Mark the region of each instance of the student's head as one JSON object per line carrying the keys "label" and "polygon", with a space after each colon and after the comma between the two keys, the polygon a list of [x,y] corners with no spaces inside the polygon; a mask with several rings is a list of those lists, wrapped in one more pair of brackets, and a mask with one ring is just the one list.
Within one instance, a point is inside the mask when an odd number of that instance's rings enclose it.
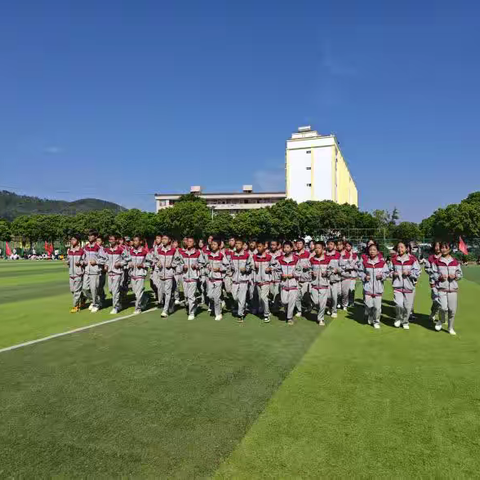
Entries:
{"label": "student's head", "polygon": [[378,254],[378,247],[376,243],[374,242],[375,243],[371,243],[368,247],[368,253],[371,259],[375,258]]}
{"label": "student's head", "polygon": [[235,247],[236,240],[235,237],[230,237],[228,241],[228,245],[230,249],[234,249]]}
{"label": "student's head", "polygon": [[163,242],[162,241],[163,236],[161,234],[157,234],[155,237],[155,241],[153,242],[157,245],[159,245]]}
{"label": "student's head", "polygon": [[257,241],[253,239],[250,239],[249,242],[248,246],[251,251],[255,250],[257,246]]}
{"label": "student's head", "polygon": [[70,239],[70,243],[72,247],[75,247],[79,245],[80,239],[79,235],[75,234],[73,235],[72,235]]}
{"label": "student's head", "polygon": [[194,248],[195,244],[195,241],[193,237],[192,236],[188,236],[187,238],[186,236],[186,247],[189,249]]}
{"label": "student's head", "polygon": [[300,252],[304,249],[305,245],[305,241],[303,239],[299,238],[296,242],[296,247],[297,251],[301,251]]}
{"label": "student's head", "polygon": [[401,241],[399,241],[396,246],[395,248],[395,252],[400,256],[402,256],[406,253],[407,249],[405,242]]}
{"label": "student's head", "polygon": [[177,247],[178,249],[179,244],[178,240],[174,239],[172,242],[172,247],[176,249]]}
{"label": "student's head", "polygon": [[352,248],[352,244],[349,240],[345,241],[345,248],[347,252],[351,252]]}
{"label": "student's head", "polygon": [[244,243],[243,239],[237,238],[235,241],[235,250],[238,252],[242,251],[244,247]]}
{"label": "student's head", "polygon": [[125,242],[125,245],[130,246],[132,245],[132,241],[130,237],[129,236],[125,236],[124,238]]}
{"label": "student's head", "polygon": [[103,238],[101,237],[97,237],[96,240],[97,245],[102,246],[103,244]]}
{"label": "student's head", "polygon": [[432,243],[431,250],[432,252],[437,255],[441,253],[440,249],[441,247],[441,242],[439,241],[435,241]]}
{"label": "student's head", "polygon": [[272,253],[277,251],[279,246],[279,242],[277,240],[274,240],[270,241],[270,250]]}
{"label": "student's head", "polygon": [[117,240],[119,245],[124,245],[124,238],[122,237],[118,237]]}
{"label": "student's head", "polygon": [[182,245],[185,249],[187,245],[187,237],[184,237],[182,240]]}
{"label": "student's head", "polygon": [[319,257],[322,255],[325,249],[325,243],[322,241],[317,241],[315,242],[314,243],[314,247],[315,255]]}
{"label": "student's head", "polygon": [[312,253],[315,249],[316,242],[313,240],[312,239],[309,243],[309,248]]}
{"label": "student's head", "polygon": [[292,242],[287,240],[283,244],[283,250],[284,254],[288,255],[292,253],[293,249],[293,244]]}
{"label": "student's head", "polygon": [[117,243],[117,236],[114,234],[110,234],[108,238],[110,246],[115,247]]}
{"label": "student's head", "polygon": [[198,246],[201,250],[204,247],[205,243],[203,239],[199,239],[198,244]]}
{"label": "student's head", "polygon": [[137,249],[142,245],[142,241],[140,236],[139,235],[135,235],[133,238],[133,246],[136,250]]}
{"label": "student's head", "polygon": [[264,243],[263,242],[259,242],[257,245],[257,251],[259,254],[263,254],[265,252],[266,248]]}
{"label": "student's head", "polygon": [[167,235],[163,235],[161,239],[161,240],[163,246],[167,246],[169,245],[171,241],[169,236]]}
{"label": "student's head", "polygon": [[223,239],[222,240],[221,238],[219,247],[222,251],[225,247],[225,243]]}
{"label": "student's head", "polygon": [[367,248],[371,245],[376,243],[374,239],[369,239],[367,243]]}
{"label": "student's head", "polygon": [[219,250],[220,246],[220,239],[216,238],[212,238],[212,239],[210,242],[210,249],[212,252],[216,252]]}
{"label": "student's head", "polygon": [[336,247],[339,252],[343,251],[344,247],[344,243],[342,239],[338,239],[340,240],[337,240]]}
{"label": "student's head", "polygon": [[90,230],[88,233],[88,240],[90,243],[94,243],[96,240],[97,236],[97,232],[94,230]]}
{"label": "student's head", "polygon": [[210,235],[207,240],[208,245],[210,245],[214,238],[213,235]]}
{"label": "student's head", "polygon": [[412,253],[412,247],[411,243],[407,243],[406,246],[406,250],[408,253]]}
{"label": "student's head", "polygon": [[336,243],[334,239],[329,239],[326,246],[328,251],[332,251],[335,250],[336,246]]}
{"label": "student's head", "polygon": [[440,250],[442,255],[445,256],[449,255],[451,251],[451,245],[447,242],[441,242],[440,246]]}

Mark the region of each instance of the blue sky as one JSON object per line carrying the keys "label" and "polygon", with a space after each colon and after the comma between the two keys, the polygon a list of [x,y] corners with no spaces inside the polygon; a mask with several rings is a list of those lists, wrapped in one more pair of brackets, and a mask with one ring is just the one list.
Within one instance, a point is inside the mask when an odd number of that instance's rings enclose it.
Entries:
{"label": "blue sky", "polygon": [[158,0],[124,1],[31,1],[3,2],[0,22],[0,188],[51,198],[97,197],[152,211],[154,191],[181,192],[198,183],[210,191],[240,190],[242,184],[253,184],[256,190],[284,189],[284,142],[299,125],[310,124],[322,133],[335,132],[359,188],[361,209],[398,207],[403,219],[419,221],[439,206],[459,201],[480,187],[479,137],[480,85],[478,2],[414,1],[242,1],[166,2]]}

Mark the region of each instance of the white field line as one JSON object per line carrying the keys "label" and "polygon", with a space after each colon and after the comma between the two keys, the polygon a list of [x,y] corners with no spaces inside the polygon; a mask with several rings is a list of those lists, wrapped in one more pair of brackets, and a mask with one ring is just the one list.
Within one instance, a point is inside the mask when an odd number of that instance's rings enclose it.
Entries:
{"label": "white field line", "polygon": [[[137,315],[133,313],[128,315],[107,320],[97,323],[78,328],[64,332],[59,333],[22,343],[0,349],[0,354],[6,352],[14,350],[25,347],[57,338],[76,333],[80,332],[94,328],[104,325],[117,322]],[[150,312],[156,310],[155,307],[148,310],[142,312],[142,314]]]}

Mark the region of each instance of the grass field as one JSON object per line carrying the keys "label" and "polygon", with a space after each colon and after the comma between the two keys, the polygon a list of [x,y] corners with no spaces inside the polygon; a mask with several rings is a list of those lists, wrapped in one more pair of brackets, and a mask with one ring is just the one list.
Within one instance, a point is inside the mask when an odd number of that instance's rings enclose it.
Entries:
{"label": "grass field", "polygon": [[[415,308],[418,320],[408,331],[393,328],[392,290],[386,292],[382,330],[376,331],[364,324],[360,303],[320,329],[311,319],[302,319],[292,328],[277,320],[267,325],[252,316],[240,326],[228,314],[218,323],[205,313],[189,323],[183,310],[163,320],[157,310],[88,330],[0,354],[0,477],[95,476],[260,478],[267,477],[476,477],[480,467],[480,330],[477,301],[480,296],[480,268],[468,267],[462,282],[455,337],[433,331],[427,315],[430,307],[429,288],[423,277],[418,288]],[[68,313],[71,304],[66,271],[59,263],[0,262],[0,348],[113,318],[105,310],[94,315],[86,311],[73,315]]]}

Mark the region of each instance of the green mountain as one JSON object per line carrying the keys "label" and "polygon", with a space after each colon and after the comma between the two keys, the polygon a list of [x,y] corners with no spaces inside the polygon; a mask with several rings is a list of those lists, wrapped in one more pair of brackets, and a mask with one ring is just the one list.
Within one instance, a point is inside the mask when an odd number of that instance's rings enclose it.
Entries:
{"label": "green mountain", "polygon": [[84,212],[107,209],[116,212],[120,212],[127,209],[117,204],[99,199],[87,198],[70,202],[61,200],[55,200],[41,199],[37,197],[19,195],[5,190],[0,192],[0,217],[11,221],[18,216],[28,214],[46,214],[53,213],[71,215]]}

